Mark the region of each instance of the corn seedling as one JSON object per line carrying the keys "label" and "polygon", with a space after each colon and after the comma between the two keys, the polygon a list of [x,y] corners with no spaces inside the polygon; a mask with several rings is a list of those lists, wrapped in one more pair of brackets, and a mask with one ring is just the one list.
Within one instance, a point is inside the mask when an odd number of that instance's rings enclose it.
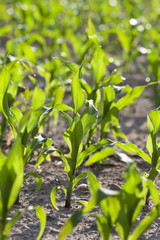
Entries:
{"label": "corn seedling", "polygon": [[[147,117],[147,119],[149,134],[146,146],[147,150],[148,150],[149,156],[144,151],[140,149],[134,144],[130,143],[125,144],[119,143],[121,142],[116,143],[116,145],[127,152],[140,156],[140,157],[151,165],[149,175],[148,173],[146,178],[154,182],[159,173],[160,167],[160,143],[158,142],[157,141],[157,133],[160,127],[160,111],[158,107],[156,110],[151,111]],[[146,204],[148,204],[149,198],[149,191],[146,197]]]}
{"label": "corn seedling", "polygon": [[[52,110],[52,108],[43,107],[44,100],[43,96],[43,92],[40,88],[36,87],[34,90],[32,100],[32,109],[28,110],[24,114],[20,111],[18,107],[12,106],[11,105],[14,101],[15,98],[9,104],[10,88],[10,75],[5,67],[0,74],[1,83],[0,104],[0,110],[2,113],[5,120],[10,126],[12,130],[15,139],[19,135],[21,139],[21,143],[23,146],[23,158],[24,162],[23,163],[25,167],[31,159],[33,152],[43,147],[43,148],[39,156],[39,158],[44,155],[44,147],[45,149],[45,157],[48,150],[46,149],[52,145],[52,140],[48,138],[43,138],[41,135],[37,136],[39,126],[41,119],[49,114]],[[28,172],[25,177],[31,175],[35,177],[37,183],[37,187],[36,192],[39,191],[41,185],[41,181],[40,177],[38,173]],[[40,98],[41,96],[41,100],[37,100]],[[16,91],[18,91],[16,87]],[[14,90],[13,93],[14,95]],[[16,93],[15,96],[16,98]]]}
{"label": "corn seedling", "polygon": [[[91,130],[89,131],[87,143],[88,145],[95,140],[92,139],[94,134],[99,128],[99,138],[100,140],[107,137],[111,129],[115,140],[119,136],[122,138],[127,139],[125,135],[121,130],[119,126],[119,112],[130,105],[141,95],[143,91],[147,86],[153,85],[156,83],[150,83],[143,86],[138,86],[132,89],[129,85],[124,85],[124,78],[118,74],[116,69],[108,76],[106,76],[106,64],[107,60],[106,59],[104,50],[100,47],[95,29],[90,19],[88,25],[88,37],[94,46],[95,48],[93,56],[91,60],[91,67],[93,78],[91,83],[89,83],[83,79],[81,79],[81,86],[84,91],[86,95],[87,100],[92,99],[96,108],[98,108],[100,113],[99,112],[98,120]],[[124,93],[121,97],[120,93]]]}
{"label": "corn seedling", "polygon": [[15,202],[17,198],[21,188],[23,184],[23,171],[24,167],[23,158],[23,147],[21,143],[21,139],[18,135],[7,157],[3,154],[1,150],[0,151],[0,240],[5,240],[9,239],[9,235],[11,230],[14,225],[25,212],[35,210],[38,218],[39,218],[41,224],[40,225],[40,231],[38,236],[37,239],[40,239],[43,233],[45,227],[46,217],[46,216],[43,210],[40,206],[33,207],[31,206],[26,209],[22,211],[18,211],[11,217],[9,217],[9,213],[12,206]]}
{"label": "corn seedling", "polygon": [[[111,232],[114,227],[119,236],[121,240],[136,240],[147,230],[154,220],[160,216],[160,203],[158,193],[158,191],[150,180],[147,181],[147,185],[149,186],[155,205],[155,206],[151,211],[148,216],[143,218],[139,224],[138,222],[136,226],[133,230],[133,225],[134,225],[138,216],[141,212],[143,208],[143,203],[146,192],[146,188],[143,189],[143,184],[140,173],[136,170],[135,163],[130,162],[127,169],[125,173],[125,182],[122,186],[122,189],[119,191],[115,191],[102,188],[100,183],[97,180],[93,173],[88,172],[88,178],[90,190],[92,196],[91,200],[87,203],[83,209],[79,210],[72,215],[67,221],[60,232],[58,240],[62,240],[86,217],[90,215],[95,217],[97,226],[102,240],[107,240],[111,239]],[[102,215],[98,215],[93,213],[93,211],[96,206],[99,206],[102,212]]]}
{"label": "corn seedling", "polygon": [[[66,195],[66,202],[65,206],[70,208],[71,202],[71,195],[77,183],[87,175],[85,173],[79,174],[81,175],[76,176],[77,171],[80,166],[89,155],[94,152],[103,147],[107,147],[96,157],[94,154],[90,160],[93,164],[95,160],[97,161],[102,159],[114,153],[114,149],[112,148],[113,142],[109,141],[111,140],[104,139],[98,143],[100,144],[91,145],[87,150],[83,150],[83,139],[86,135],[90,129],[95,123],[97,118],[97,110],[94,106],[92,100],[87,102],[87,107],[82,111],[81,115],[78,113],[79,109],[83,106],[84,102],[84,95],[82,91],[79,79],[81,68],[81,66],[79,70],[76,74],[72,81],[71,87],[72,89],[72,96],[74,108],[59,104],[59,105],[54,107],[58,109],[67,120],[70,126],[64,134],[64,138],[68,146],[70,151],[67,158],[63,153],[62,158],[63,162],[64,160],[65,168],[64,168],[68,175],[68,186],[67,190],[62,188]],[[51,194],[51,198],[52,202],[56,209],[57,209],[55,198],[58,188],[57,186],[53,188]],[[64,113],[64,110],[71,110],[73,113],[73,119],[68,115]]]}

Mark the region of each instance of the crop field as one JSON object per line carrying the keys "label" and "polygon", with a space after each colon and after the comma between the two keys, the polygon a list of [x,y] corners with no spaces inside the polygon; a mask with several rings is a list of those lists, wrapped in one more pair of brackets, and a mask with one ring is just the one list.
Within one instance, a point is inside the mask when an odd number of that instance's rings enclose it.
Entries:
{"label": "crop field", "polygon": [[128,0],[0,0],[0,7],[0,240],[60,240],[64,239],[73,240],[100,240],[147,240],[160,240],[160,134],[160,0]]}

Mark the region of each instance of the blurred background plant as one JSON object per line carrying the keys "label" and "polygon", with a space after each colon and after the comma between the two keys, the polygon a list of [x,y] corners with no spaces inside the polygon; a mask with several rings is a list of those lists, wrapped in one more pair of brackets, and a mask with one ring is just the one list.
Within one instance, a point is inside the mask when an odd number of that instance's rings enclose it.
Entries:
{"label": "blurred background plant", "polygon": [[[92,36],[88,42],[88,19],[90,18],[95,26],[98,41],[106,55],[106,62],[113,71],[116,68],[120,70],[120,74],[126,74],[131,71],[140,70],[144,75],[147,81],[159,81],[159,57],[158,53],[159,47],[159,30],[158,32],[160,10],[159,9],[159,1],[155,0],[151,2],[147,2],[143,0],[122,1],[112,0],[107,1],[87,0],[74,0],[70,1],[66,0],[50,0],[46,1],[38,0],[31,1],[9,0],[6,1],[2,0],[0,4],[1,12],[0,21],[1,19],[0,36],[0,48],[2,53],[6,52],[11,55],[29,60],[38,71],[38,74],[45,78],[46,83],[50,82],[50,86],[47,86],[50,90],[46,89],[47,97],[50,97],[49,91],[62,83],[64,84],[64,78],[58,79],[56,73],[58,71],[60,63],[56,62],[52,59],[58,56],[63,60],[76,63],[81,64],[85,54],[91,57],[94,51]],[[153,85],[154,98],[152,99],[157,107],[159,104],[159,87]],[[65,73],[64,68],[60,68],[60,72]],[[64,92],[64,85],[61,91]]]}

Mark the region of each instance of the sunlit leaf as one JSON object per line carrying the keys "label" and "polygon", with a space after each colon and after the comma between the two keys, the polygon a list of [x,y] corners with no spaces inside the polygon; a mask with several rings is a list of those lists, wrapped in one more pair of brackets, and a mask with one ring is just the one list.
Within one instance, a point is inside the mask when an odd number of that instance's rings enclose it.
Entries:
{"label": "sunlit leaf", "polygon": [[75,186],[82,180],[87,177],[87,173],[82,173],[80,174],[74,179],[72,188],[73,188],[74,191]]}
{"label": "sunlit leaf", "polygon": [[40,229],[39,233],[37,237],[37,240],[40,240],[43,234],[45,228],[46,222],[46,215],[44,211],[40,206],[36,206],[35,209],[37,217],[40,221]]}
{"label": "sunlit leaf", "polygon": [[97,117],[98,110],[94,107],[93,102],[94,101],[90,100],[88,101],[88,105],[86,109],[82,112],[81,116],[81,120],[83,128],[83,136],[87,135],[86,134],[92,127],[95,123],[98,116]]}
{"label": "sunlit leaf", "polygon": [[28,198],[31,198],[40,190],[41,186],[41,178],[39,174],[37,173],[31,172],[27,172],[26,175],[29,176],[33,176],[35,178],[37,185],[35,192],[31,194]]}
{"label": "sunlit leaf", "polygon": [[44,105],[45,99],[45,94],[43,90],[37,86],[36,86],[33,92],[32,103],[32,107],[36,109],[39,108]]}
{"label": "sunlit leaf", "polygon": [[75,112],[77,113],[79,109],[83,106],[84,102],[84,94],[81,87],[80,80],[79,80],[81,68],[83,66],[81,66],[72,81],[71,86],[71,90],[73,102]]}
{"label": "sunlit leaf", "polygon": [[147,162],[151,164],[151,160],[149,156],[142,150],[140,149],[135,145],[131,143],[123,144],[119,142],[117,142],[116,145],[122,149],[132,154],[139,155],[141,157]]}
{"label": "sunlit leaf", "polygon": [[58,186],[55,186],[52,190],[50,195],[51,199],[51,201],[56,210],[59,210],[58,206],[57,208],[56,199],[56,195],[58,191],[58,190],[62,189],[64,192],[66,196],[66,189],[62,187]]}
{"label": "sunlit leaf", "polygon": [[102,160],[107,157],[114,154],[115,152],[114,148],[105,148],[99,152],[97,152],[86,161],[85,166],[87,166],[91,164],[95,163],[101,160]]}
{"label": "sunlit leaf", "polygon": [[160,205],[156,206],[158,207],[153,208],[149,214],[142,220],[133,232],[129,238],[129,240],[137,240],[150,226],[156,218],[160,216]]}
{"label": "sunlit leaf", "polygon": [[[1,166],[0,171],[0,213],[1,217],[5,223],[8,212],[16,200],[18,196],[20,190],[22,186],[23,180],[23,154],[20,136],[18,136],[13,145],[6,159],[4,164]],[[3,161],[3,155],[1,155],[1,161]]]}
{"label": "sunlit leaf", "polygon": [[45,143],[47,139],[42,137],[41,135],[40,135],[36,137],[28,144],[26,150],[25,148],[24,161],[25,166],[29,161],[33,152],[41,147],[43,143]]}
{"label": "sunlit leaf", "polygon": [[105,54],[103,50],[99,47],[97,47],[95,51],[94,55],[92,59],[91,64],[92,69],[95,80],[95,84],[97,85],[100,81],[104,75],[106,70]]}
{"label": "sunlit leaf", "polygon": [[[157,133],[157,132],[160,127],[160,110],[153,110],[155,111],[151,111],[149,114],[149,116],[153,124],[154,128],[153,132],[154,134]],[[150,127],[149,128],[151,131]]]}
{"label": "sunlit leaf", "polygon": [[95,29],[91,20],[90,18],[88,21],[88,38],[92,41],[97,45],[99,44],[96,33]]}
{"label": "sunlit leaf", "polygon": [[47,115],[51,112],[53,108],[43,107],[40,108],[36,110],[31,112],[30,118],[27,126],[27,131],[29,132],[33,130],[36,126],[38,124],[39,120],[42,115]]}

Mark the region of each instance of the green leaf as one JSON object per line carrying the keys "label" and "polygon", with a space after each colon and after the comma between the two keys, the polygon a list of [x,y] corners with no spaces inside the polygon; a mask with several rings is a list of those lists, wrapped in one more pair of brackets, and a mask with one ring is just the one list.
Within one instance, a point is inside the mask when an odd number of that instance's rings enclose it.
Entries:
{"label": "green leaf", "polygon": [[0,147],[0,172],[2,167],[5,163],[6,159],[6,157],[3,153]]}
{"label": "green leaf", "polygon": [[3,101],[5,94],[7,90],[8,86],[10,82],[10,75],[6,68],[3,68],[0,74],[0,84],[1,82],[0,87],[0,112],[2,112],[3,110],[4,113],[8,111],[4,110]]}
{"label": "green leaf", "polygon": [[44,115],[49,115],[49,114],[53,109],[54,108],[42,107],[36,110],[31,112],[30,118],[27,126],[27,131],[28,133],[32,131],[38,124],[41,116]]}
{"label": "green leaf", "polygon": [[24,175],[29,176],[33,176],[35,179],[37,183],[37,187],[34,193],[32,194],[28,197],[26,198],[31,198],[40,190],[41,186],[41,179],[38,173],[30,172],[28,172]]}
{"label": "green leaf", "polygon": [[160,127],[160,110],[153,110],[155,111],[151,111],[149,114],[149,116],[154,126],[153,134],[156,134],[158,130]]}
{"label": "green leaf", "polygon": [[58,190],[62,189],[64,192],[66,196],[66,189],[62,187],[58,186],[55,186],[52,190],[50,195],[51,201],[53,205],[56,210],[59,210],[56,204],[56,195]]}
{"label": "green leaf", "polygon": [[140,149],[135,145],[131,143],[125,144],[123,144],[119,142],[117,142],[116,145],[117,146],[124,150],[125,151],[126,151],[132,154],[139,155],[141,157],[147,162],[151,164],[151,160],[149,156],[142,150]]}
{"label": "green leaf", "polygon": [[147,114],[147,123],[148,129],[150,133],[154,130],[154,128],[149,116]]}
{"label": "green leaf", "polygon": [[129,240],[136,240],[148,229],[155,219],[159,217],[160,215],[160,204],[158,204],[158,206],[152,209],[148,216],[145,217],[136,228],[131,235],[130,234]]}
{"label": "green leaf", "polygon": [[40,134],[39,136],[35,137],[31,141],[27,146],[26,150],[25,148],[24,161],[25,166],[30,160],[33,152],[41,147],[43,143],[45,143],[47,139],[42,137]]}
{"label": "green leaf", "polygon": [[4,232],[5,231],[6,236],[10,237],[9,236],[9,235],[14,225],[20,218],[23,214],[24,213],[26,212],[24,211],[17,211],[13,216],[11,220],[6,224],[5,228]]}
{"label": "green leaf", "polygon": [[56,92],[54,102],[55,105],[60,104],[62,102],[65,92],[65,87],[62,83],[57,89]]}
{"label": "green leaf", "polygon": [[101,93],[100,89],[96,89],[92,91],[88,98],[89,100],[92,99],[93,99],[94,104],[97,109],[101,100]]}
{"label": "green leaf", "polygon": [[106,217],[104,216],[93,215],[96,217],[96,221],[98,229],[98,232],[99,230],[101,236],[101,240],[110,240],[110,236],[111,228],[109,223],[108,222]]}
{"label": "green leaf", "polygon": [[91,19],[89,19],[88,22],[88,38],[92,41],[97,45],[99,45],[98,39],[96,33],[95,29],[92,23]]}
{"label": "green leaf", "polygon": [[87,103],[88,101],[88,107],[82,112],[81,116],[81,120],[83,128],[83,135],[84,137],[91,128],[92,128],[95,123],[98,116],[98,110],[94,107],[93,102],[92,100],[88,100]]}
{"label": "green leaf", "polygon": [[21,140],[23,145],[25,146],[27,143],[29,135],[29,133],[27,133],[27,129],[28,121],[30,116],[33,111],[34,110],[29,110],[29,111],[25,113],[19,123],[19,129],[21,133]]}
{"label": "green leaf", "polygon": [[139,86],[137,87],[133,88],[135,89],[131,89],[133,90],[124,96],[125,97],[120,98],[116,104],[117,108],[120,110],[128,106],[134,102],[141,94],[145,88],[147,86]]}
{"label": "green leaf", "polygon": [[56,210],[59,210],[56,204],[56,196],[57,192],[60,188],[60,186],[55,186],[52,190],[50,196],[51,197],[51,201]]}
{"label": "green leaf", "polygon": [[40,240],[44,231],[46,223],[46,216],[44,211],[40,206],[32,207],[34,206],[29,206],[28,208],[24,210],[18,211],[14,214],[11,220],[6,224],[5,229],[6,236],[10,237],[9,236],[10,232],[15,223],[18,221],[23,214],[29,211],[31,211],[35,210],[36,212],[37,217],[40,221],[40,231],[37,238],[38,239]]}
{"label": "green leaf", "polygon": [[73,170],[76,166],[77,158],[78,154],[81,149],[83,134],[83,127],[81,121],[82,120],[78,120],[78,122],[76,122],[72,133],[71,132],[71,136],[70,140],[71,138],[72,149],[71,153],[72,163],[72,168]]}
{"label": "green leaf", "polygon": [[33,92],[32,103],[32,107],[36,109],[42,107],[44,105],[45,99],[45,94],[43,90],[37,86],[36,86]]}
{"label": "green leaf", "polygon": [[92,153],[96,151],[105,146],[107,147],[115,145],[113,144],[115,143],[107,139],[103,139],[97,144],[96,144],[89,146],[90,147],[80,153],[77,160],[77,164],[76,167],[78,168],[85,159],[87,157]]}
{"label": "green leaf", "polygon": [[71,126],[73,121],[71,117],[69,116],[70,115],[64,112],[60,111],[60,113],[64,119],[65,119],[69,126]]}
{"label": "green leaf", "polygon": [[[117,141],[117,136],[119,136],[127,141],[128,141],[127,136],[120,130],[119,125],[115,125],[117,126],[113,126],[112,132],[113,130],[113,135],[116,141]],[[118,116],[117,119],[118,121]]]}
{"label": "green leaf", "polygon": [[56,104],[54,107],[55,110],[58,110],[63,112],[64,111],[72,111],[73,113],[73,108],[72,108],[69,106],[65,104],[59,103],[60,104]]}
{"label": "green leaf", "polygon": [[[103,100],[101,104],[101,118],[102,116],[100,127],[100,134],[101,138],[102,138],[106,137],[110,129],[110,125],[112,124],[115,125],[115,120],[119,121],[118,120],[118,109],[116,107],[112,107],[115,100],[115,92],[112,86],[108,86],[103,89]],[[118,123],[117,124],[118,126]]]}
{"label": "green leaf", "polygon": [[[29,71],[33,74],[34,74],[34,72],[29,61],[23,58],[23,59],[20,60],[20,62],[22,65],[23,66]],[[27,47],[28,50],[30,50],[30,47],[29,49],[27,45],[24,47]],[[30,51],[29,51],[30,53],[32,52]]]}
{"label": "green leaf", "polygon": [[107,86],[109,87],[105,87],[103,91],[104,95],[103,97],[104,101],[104,111],[106,111],[106,113],[109,109],[109,107],[111,104],[115,99],[115,92],[112,86]]}
{"label": "green leaf", "polygon": [[106,71],[105,52],[104,54],[104,51],[99,47],[97,47],[95,51],[94,55],[92,59],[91,64],[92,69],[95,81],[95,86],[97,86],[104,75]]}
{"label": "green leaf", "polygon": [[35,209],[37,217],[40,221],[40,229],[39,233],[37,237],[37,240],[40,240],[42,236],[45,229],[46,221],[46,215],[44,211],[40,206],[36,206]]}
{"label": "green leaf", "polygon": [[126,51],[128,52],[130,49],[130,36],[127,36],[129,35],[123,32],[118,28],[117,27],[116,31],[119,38],[120,42],[122,46],[125,50]]}
{"label": "green leaf", "polygon": [[87,96],[87,99],[89,99],[89,96],[92,92],[92,87],[83,79],[80,80],[80,81],[82,89],[86,92]]}
{"label": "green leaf", "polygon": [[20,122],[23,116],[22,112],[16,107],[11,107],[11,111],[14,116],[15,116],[17,125],[19,125]]}
{"label": "green leaf", "polygon": [[71,159],[66,157],[63,155],[62,154],[62,159],[64,163],[65,164],[64,169],[67,173],[69,173],[71,169],[70,163]]}
{"label": "green leaf", "polygon": [[54,110],[58,110],[60,113],[62,115],[69,125],[70,127],[72,124],[72,119],[69,114],[65,113],[65,111],[72,111],[73,112],[74,111],[73,108],[69,107],[68,105],[62,104],[56,104],[58,105],[54,106]]}
{"label": "green leaf", "polygon": [[0,75],[0,84],[1,82],[0,87],[0,112],[2,112],[7,120],[8,120],[10,125],[14,128],[14,126],[16,122],[16,120],[14,116],[10,110],[8,102],[8,96],[7,92],[11,78],[10,79],[10,75],[6,68],[4,67],[1,72]]}
{"label": "green leaf", "polygon": [[85,159],[87,157],[92,153],[97,151],[98,150],[103,147],[110,147],[114,145],[115,143],[112,141],[108,139],[102,139],[100,142],[92,145],[81,153],[80,154],[78,157],[77,161],[77,165],[76,167],[80,166],[81,164]]}
{"label": "green leaf", "polygon": [[9,24],[6,25],[6,24],[0,28],[0,37],[4,37],[12,31],[12,24],[7,25]]}
{"label": "green leaf", "polygon": [[99,180],[97,180],[95,175],[90,171],[88,171],[87,176],[88,174],[88,179],[90,191],[92,195],[92,196],[96,195],[96,193],[101,186],[100,182],[97,181]]}
{"label": "green leaf", "polygon": [[155,186],[152,180],[148,180],[147,182],[149,189],[150,192],[153,199],[155,205],[157,206],[160,202],[159,198],[159,194],[158,190]]}
{"label": "green leaf", "polygon": [[5,222],[8,212],[16,200],[23,183],[23,154],[20,136],[18,136],[13,145],[4,163],[4,158],[2,154],[0,161],[3,161],[3,165],[1,165],[0,174],[0,210],[1,220]]}
{"label": "green leaf", "polygon": [[84,94],[81,88],[80,80],[79,79],[82,66],[83,65],[81,65],[78,72],[76,74],[72,81],[71,86],[71,90],[73,102],[74,108],[75,113],[77,113],[79,109],[83,106],[84,102]]}
{"label": "green leaf", "polygon": [[87,177],[87,173],[82,173],[80,174],[75,178],[73,182],[72,191],[74,191],[75,186],[82,180]]}
{"label": "green leaf", "polygon": [[104,87],[108,85],[115,85],[120,83],[125,80],[124,79],[124,78],[118,74],[116,74],[109,76],[105,77],[103,81],[100,83],[100,87]]}
{"label": "green leaf", "polygon": [[34,85],[37,85],[37,81],[35,77],[34,79],[34,77],[29,75],[30,76],[28,76],[31,81],[32,81]]}
{"label": "green leaf", "polygon": [[64,139],[66,142],[70,150],[71,156],[71,160],[70,167],[73,172],[75,171],[77,161],[77,157],[79,153],[80,152],[82,147],[83,129],[81,121],[78,116],[77,117],[72,124],[67,130],[64,134]]}
{"label": "green leaf", "polygon": [[84,217],[88,215],[86,214],[84,214],[81,209],[80,211],[78,211],[71,216],[67,221],[61,230],[60,234],[59,235],[58,240],[62,240],[65,239],[66,236],[73,230],[76,225],[77,227],[77,224],[81,222]]}
{"label": "green leaf", "polygon": [[101,152],[97,152],[91,157],[86,161],[85,166],[87,166],[91,164],[95,163],[109,156],[114,154],[115,152],[114,148],[111,148],[107,147],[109,148],[104,148]]}
{"label": "green leaf", "polygon": [[78,202],[84,206],[86,206],[88,202],[89,201],[82,200],[78,200]]}
{"label": "green leaf", "polygon": [[[153,139],[150,133],[147,140],[147,142],[146,147],[150,155],[150,156],[152,160],[154,148],[153,143]],[[155,137],[156,137],[156,136],[155,135]]]}
{"label": "green leaf", "polygon": [[114,195],[106,198],[102,200],[99,204],[104,216],[105,216],[108,222],[108,226],[109,224],[111,229],[115,224],[117,220],[119,213],[121,209],[121,207],[119,199],[120,191],[118,196],[118,192],[114,197]]}
{"label": "green leaf", "polygon": [[72,62],[66,61],[65,61],[61,58],[54,57],[54,61],[55,60],[62,62],[64,65],[65,66],[70,69],[73,73],[77,73],[77,72],[79,68],[80,67],[76,64]]}
{"label": "green leaf", "polygon": [[84,218],[88,216],[90,211],[96,206],[104,199],[110,196],[115,196],[120,193],[116,192],[118,191],[113,191],[100,188],[100,184],[96,179],[94,175],[90,172],[88,173],[90,185],[91,184],[92,184],[93,192],[93,197],[85,206],[82,210],[79,210],[72,215],[67,221],[60,232],[58,240],[62,240],[63,239],[76,227],[78,223],[80,223],[83,219]]}
{"label": "green leaf", "polygon": [[[65,87],[62,83],[56,90],[55,96],[54,99],[54,105],[58,105],[57,104],[62,102],[65,92]],[[53,111],[54,119],[54,123],[56,127],[58,123],[58,121],[59,113],[57,111]]]}
{"label": "green leaf", "polygon": [[126,171],[125,172],[125,182],[122,187],[122,191],[120,196],[116,199],[119,200],[120,206],[120,208],[117,220],[116,221],[116,228],[119,234],[121,240],[122,239],[128,239],[129,235],[130,232],[133,225],[141,211],[143,206],[143,197],[144,197],[140,173],[137,171],[135,163],[130,163],[132,164],[129,164]]}

